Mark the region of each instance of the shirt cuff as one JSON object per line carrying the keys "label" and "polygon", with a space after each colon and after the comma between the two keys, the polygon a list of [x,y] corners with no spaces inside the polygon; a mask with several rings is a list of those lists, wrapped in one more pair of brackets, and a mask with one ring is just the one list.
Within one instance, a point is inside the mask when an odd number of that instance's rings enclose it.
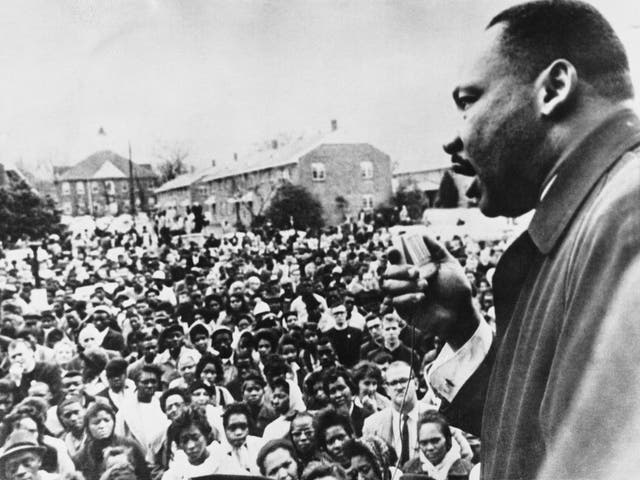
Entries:
{"label": "shirt cuff", "polygon": [[439,396],[451,403],[462,387],[484,360],[491,346],[493,339],[493,334],[491,328],[486,321],[481,320],[474,334],[460,349],[454,351],[449,344],[445,344],[441,351],[431,366],[428,376],[429,383]]}

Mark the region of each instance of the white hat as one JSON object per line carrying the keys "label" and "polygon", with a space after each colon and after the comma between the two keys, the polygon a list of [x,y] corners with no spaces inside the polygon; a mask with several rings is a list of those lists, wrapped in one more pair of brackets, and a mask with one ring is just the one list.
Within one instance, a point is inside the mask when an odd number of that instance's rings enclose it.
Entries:
{"label": "white hat", "polygon": [[158,270],[154,272],[152,276],[153,279],[164,280],[166,279],[166,275],[163,271],[159,270]]}

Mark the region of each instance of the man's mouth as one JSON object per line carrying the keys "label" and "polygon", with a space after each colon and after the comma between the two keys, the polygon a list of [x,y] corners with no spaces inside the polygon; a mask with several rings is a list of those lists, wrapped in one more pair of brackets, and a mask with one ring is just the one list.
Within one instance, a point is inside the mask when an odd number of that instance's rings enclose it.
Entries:
{"label": "man's mouth", "polygon": [[465,193],[468,198],[480,198],[481,196],[480,180],[476,170],[472,163],[468,160],[458,155],[452,155],[452,171],[457,174],[470,177],[474,177],[472,182]]}
{"label": "man's mouth", "polygon": [[476,176],[476,171],[470,161],[458,155],[452,155],[452,162],[453,164],[452,169],[454,173],[466,176]]}

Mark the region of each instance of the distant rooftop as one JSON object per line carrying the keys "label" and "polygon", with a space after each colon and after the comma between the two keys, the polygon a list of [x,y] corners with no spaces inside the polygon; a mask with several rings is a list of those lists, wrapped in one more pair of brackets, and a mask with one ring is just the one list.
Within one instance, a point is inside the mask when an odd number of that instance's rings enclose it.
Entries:
{"label": "distant rooftop", "polygon": [[[129,179],[129,160],[111,151],[101,151],[95,153],[82,161],[60,173],[58,180],[62,181],[77,180]],[[135,177],[142,178],[155,178],[155,174],[148,165],[142,165],[133,163],[133,172]]]}

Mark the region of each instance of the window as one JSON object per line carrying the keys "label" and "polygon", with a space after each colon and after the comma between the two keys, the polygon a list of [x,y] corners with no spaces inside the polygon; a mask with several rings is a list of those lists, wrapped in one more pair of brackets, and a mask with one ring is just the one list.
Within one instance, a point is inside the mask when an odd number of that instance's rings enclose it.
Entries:
{"label": "window", "polygon": [[129,186],[128,182],[123,182],[121,183],[122,187],[122,192],[127,193],[129,189]]}
{"label": "window", "polygon": [[84,182],[80,181],[78,182],[76,182],[76,193],[80,195],[84,195],[85,191],[84,184]]}
{"label": "window", "polygon": [[[64,214],[67,215],[71,215],[72,213],[72,206],[70,202],[65,202],[63,203],[62,204],[62,209]],[[65,183],[69,184],[66,182],[65,182]]]}
{"label": "window", "polygon": [[98,194],[99,192],[99,183],[97,182],[92,182],[92,193],[94,194]]}
{"label": "window", "polygon": [[371,161],[364,161],[360,163],[361,171],[361,175],[363,179],[372,179],[373,177],[373,165]]}
{"label": "window", "polygon": [[312,179],[315,181],[324,181],[326,177],[325,174],[325,165],[322,163],[312,163]]}
{"label": "window", "polygon": [[284,168],[282,171],[282,179],[288,181],[289,181],[291,177],[290,172],[288,168]]}
{"label": "window", "polygon": [[373,196],[370,194],[366,194],[364,195],[363,196],[363,208],[366,209],[373,209]]}
{"label": "window", "polygon": [[70,183],[68,182],[63,182],[62,185],[62,194],[64,195],[68,195],[71,193],[70,190]]}

